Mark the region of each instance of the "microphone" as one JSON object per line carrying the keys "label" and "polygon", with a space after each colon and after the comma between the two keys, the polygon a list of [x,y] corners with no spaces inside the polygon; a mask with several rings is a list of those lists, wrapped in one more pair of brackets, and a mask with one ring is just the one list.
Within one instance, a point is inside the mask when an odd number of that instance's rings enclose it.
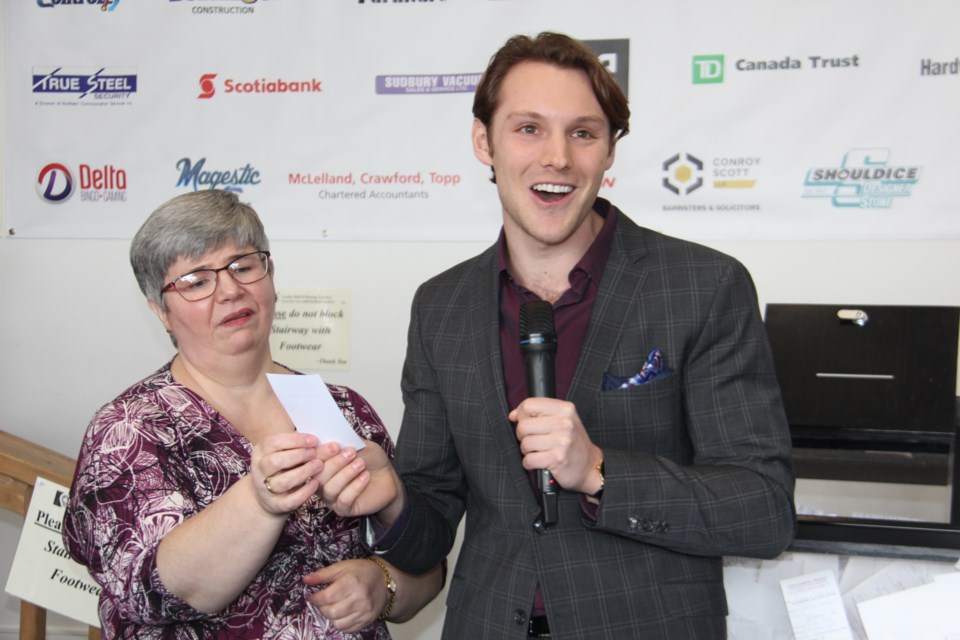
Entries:
{"label": "microphone", "polygon": [[[520,348],[526,365],[526,377],[529,397],[556,397],[555,374],[555,366],[554,362],[557,344],[552,305],[548,302],[541,300],[523,302],[520,308],[519,326],[520,332]],[[558,520],[556,482],[548,469],[540,469],[535,471],[540,498],[542,520],[545,525],[555,524]]]}

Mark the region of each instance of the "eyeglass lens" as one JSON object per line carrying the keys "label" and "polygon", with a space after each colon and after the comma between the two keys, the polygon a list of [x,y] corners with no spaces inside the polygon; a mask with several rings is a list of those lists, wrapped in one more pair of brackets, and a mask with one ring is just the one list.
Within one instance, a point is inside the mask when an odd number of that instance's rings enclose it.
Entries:
{"label": "eyeglass lens", "polygon": [[239,284],[251,284],[265,277],[267,273],[268,257],[265,252],[257,252],[241,256],[222,269],[200,269],[177,278],[174,282],[174,286],[181,295],[188,300],[198,300],[212,295],[216,289],[218,281],[217,273],[226,269]]}

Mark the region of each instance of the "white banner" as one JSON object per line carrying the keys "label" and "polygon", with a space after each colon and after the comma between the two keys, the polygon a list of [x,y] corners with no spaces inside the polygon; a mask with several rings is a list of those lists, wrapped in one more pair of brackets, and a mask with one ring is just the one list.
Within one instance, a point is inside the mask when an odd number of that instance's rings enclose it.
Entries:
{"label": "white banner", "polygon": [[959,174],[957,105],[960,101],[960,4],[944,0],[775,1],[765,0],[575,0],[83,0],[4,3],[5,101],[4,232],[11,237],[129,238],[155,206],[182,191],[215,187],[235,189],[261,213],[272,239],[493,241],[502,217],[488,170],[473,157],[469,139],[473,90],[492,53],[513,33],[566,32],[587,42],[614,72],[632,101],[631,134],[621,141],[601,192],[642,225],[694,239],[852,239],[960,237],[957,208],[951,205],[951,177]]}

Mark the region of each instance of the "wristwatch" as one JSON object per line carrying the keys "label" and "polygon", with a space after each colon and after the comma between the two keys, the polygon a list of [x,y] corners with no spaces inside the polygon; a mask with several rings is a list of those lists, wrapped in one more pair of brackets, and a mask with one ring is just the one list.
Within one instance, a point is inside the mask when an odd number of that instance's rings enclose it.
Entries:
{"label": "wristwatch", "polygon": [[368,559],[372,561],[379,567],[385,578],[385,585],[388,592],[388,600],[386,605],[379,617],[382,620],[386,620],[390,614],[394,605],[396,596],[397,586],[396,582],[390,573],[384,562],[375,556],[368,556]]}

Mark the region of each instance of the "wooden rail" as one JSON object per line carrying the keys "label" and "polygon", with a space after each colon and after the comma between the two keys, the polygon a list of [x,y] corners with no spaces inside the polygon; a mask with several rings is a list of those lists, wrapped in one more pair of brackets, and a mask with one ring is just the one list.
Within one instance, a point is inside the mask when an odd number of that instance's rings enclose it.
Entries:
{"label": "wooden rail", "polygon": [[[38,475],[69,488],[76,463],[73,459],[0,430],[0,508],[25,516]],[[24,640],[44,640],[46,636],[46,609],[21,600],[19,639]],[[98,640],[100,636],[98,627],[89,627],[89,640]]]}

